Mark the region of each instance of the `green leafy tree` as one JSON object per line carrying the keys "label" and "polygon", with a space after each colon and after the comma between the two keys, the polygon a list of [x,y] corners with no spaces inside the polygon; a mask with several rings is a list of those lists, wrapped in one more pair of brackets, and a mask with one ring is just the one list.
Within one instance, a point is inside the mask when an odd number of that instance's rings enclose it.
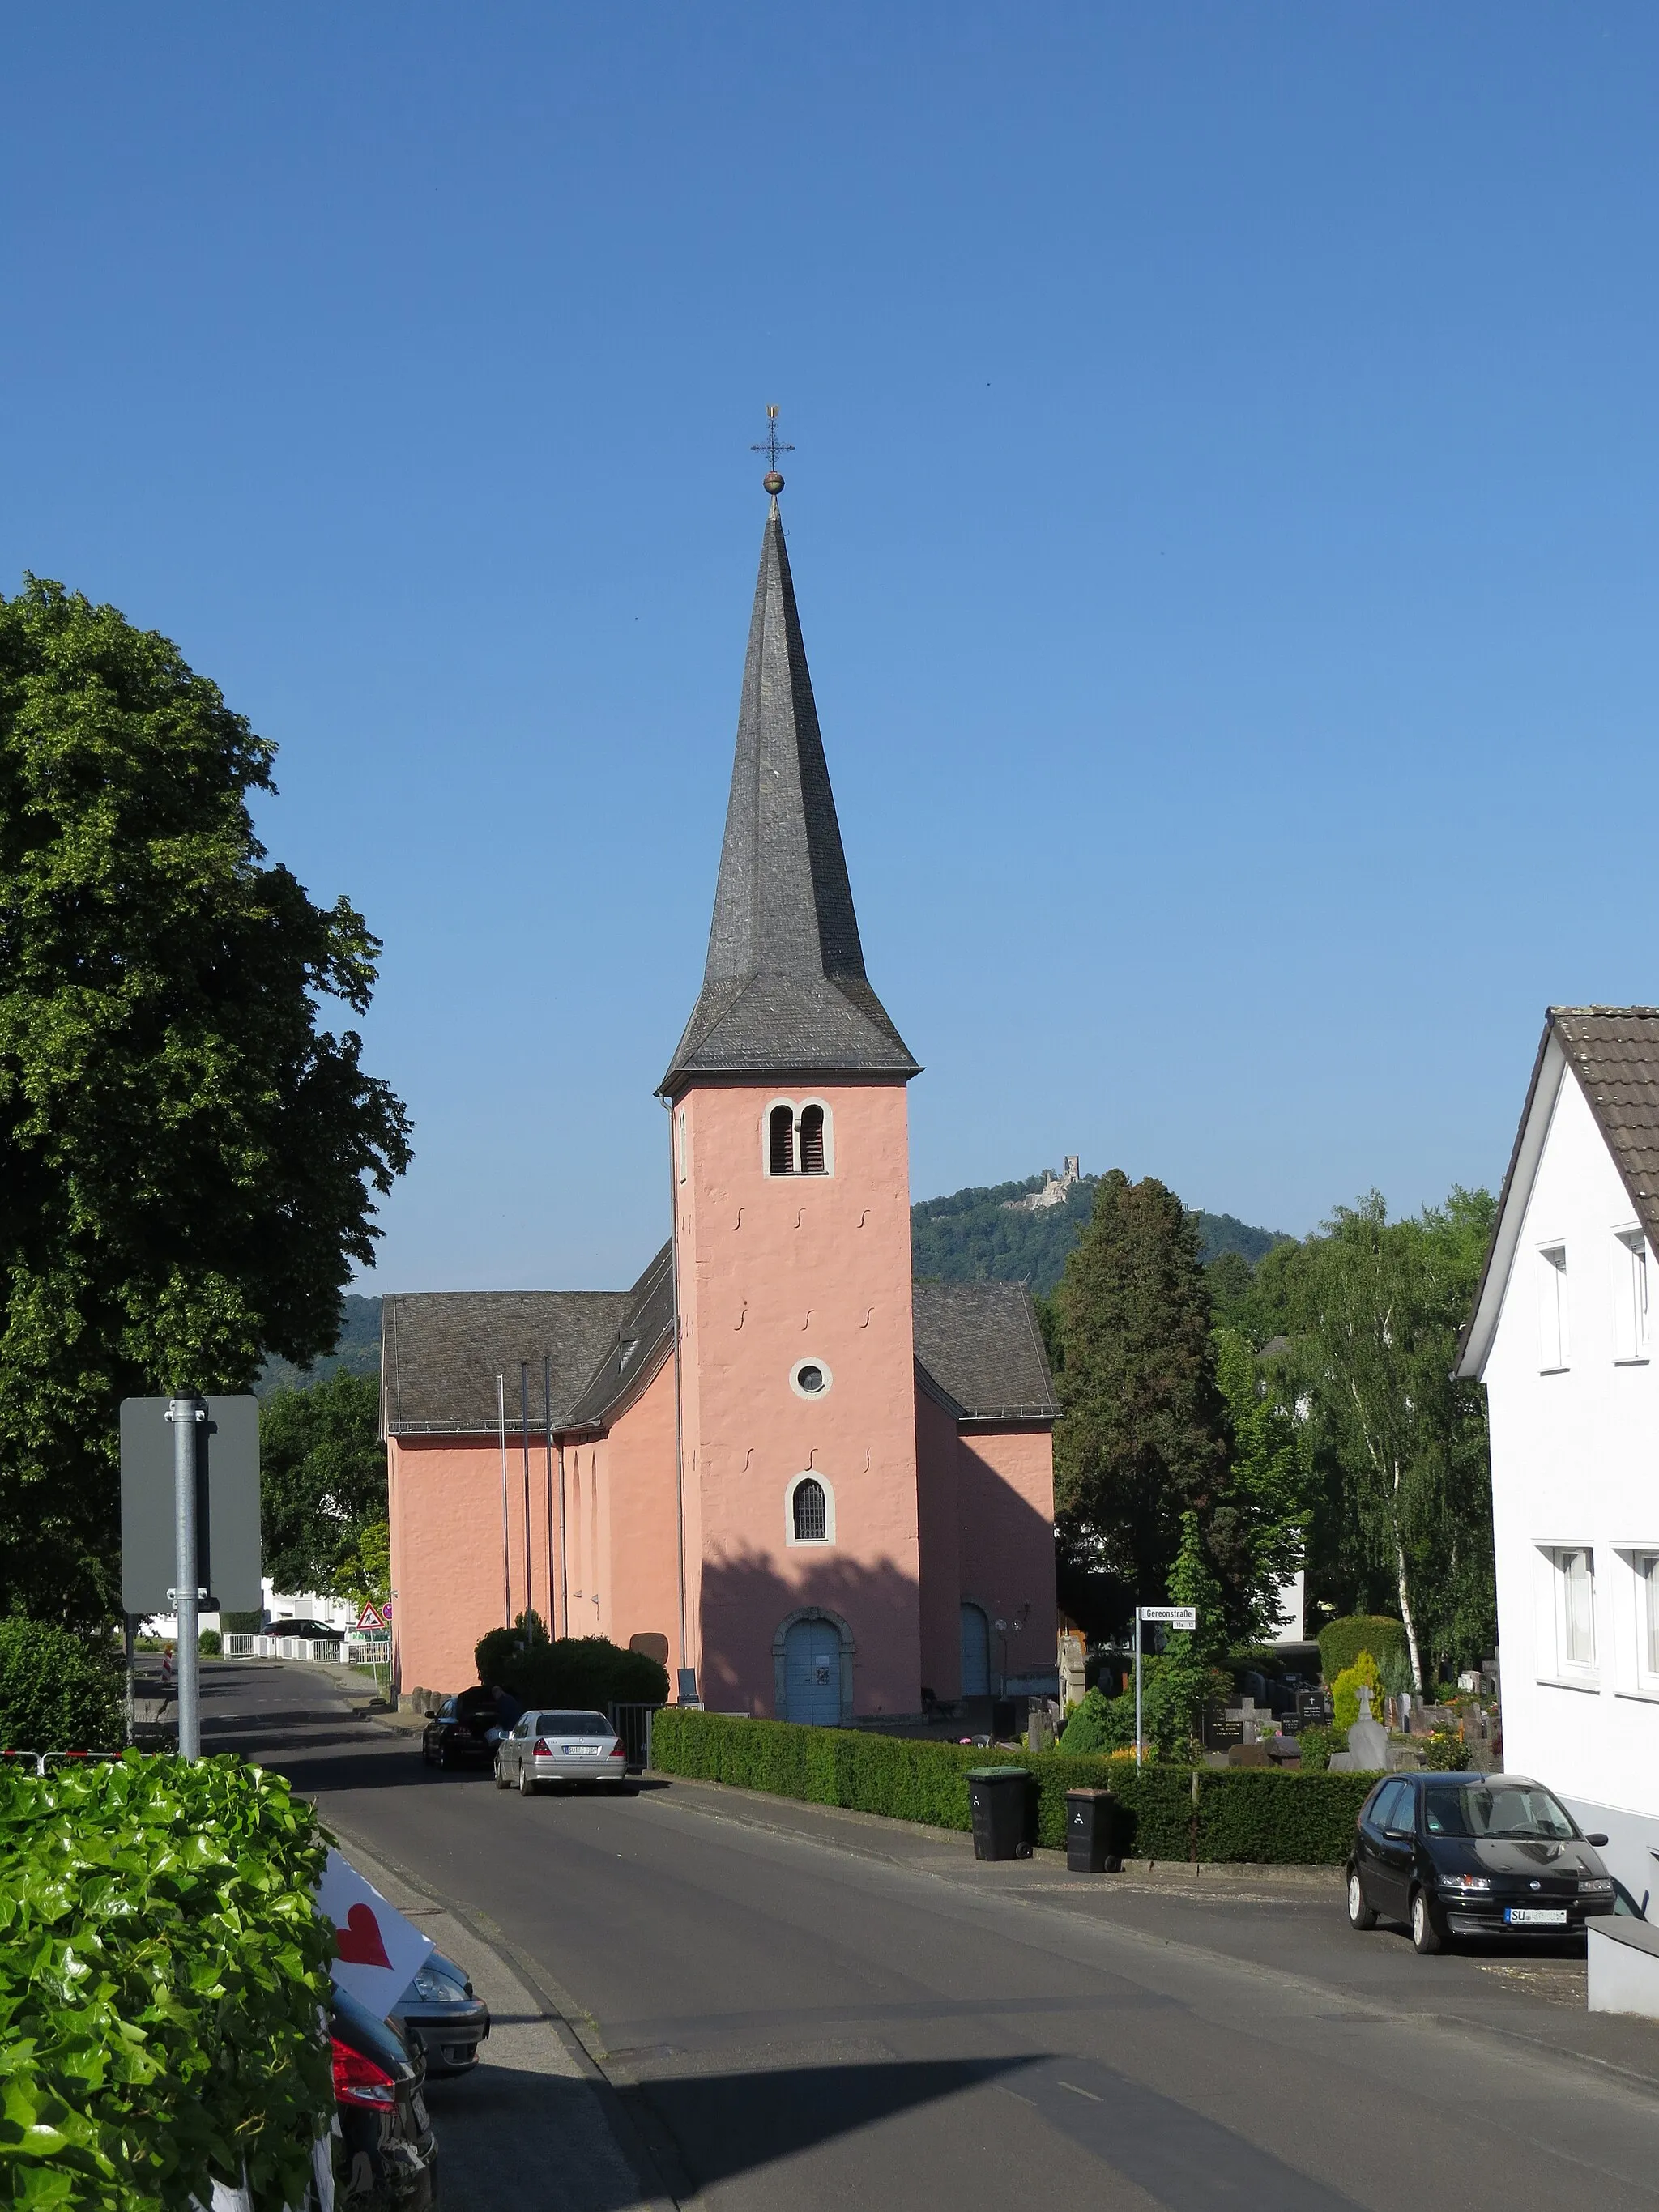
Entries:
{"label": "green leafy tree", "polygon": [[392,1091],[362,1070],[359,1035],[321,1026],[319,1010],[331,999],[360,1016],[368,1005],[380,945],[349,902],[319,908],[254,837],[248,793],[271,791],[274,750],[167,641],[56,584],[33,580],[0,610],[0,1607],[62,1618],[106,1616],[117,1600],[117,1404],[125,1395],[248,1388],[266,1353],[303,1363],[333,1345],[349,1273],[372,1258],[374,1201],[408,1165],[408,1121]]}
{"label": "green leafy tree", "polygon": [[1163,1184],[1150,1178],[1133,1185],[1120,1170],[1101,1177],[1090,1218],[1053,1298],[1065,1356],[1056,1382],[1062,1413],[1056,1436],[1056,1500],[1061,1539],[1078,1559],[1115,1575],[1146,1602],[1161,1596],[1178,1547],[1182,1513],[1195,1510],[1202,1521],[1224,1484],[1228,1460],[1225,1408],[1216,1381],[1209,1307],[1195,1219]]}
{"label": "green leafy tree", "polygon": [[1224,1327],[1215,1333],[1216,1376],[1227,1408],[1232,1439],[1231,1462],[1224,1491],[1212,1515],[1212,1548],[1235,1563],[1236,1603],[1231,1609],[1234,1626],[1248,1641],[1269,1640],[1278,1629],[1281,1586],[1304,1565],[1308,1536],[1307,1458],[1292,1410],[1279,1401],[1264,1376],[1248,1336]]}
{"label": "green leafy tree", "polygon": [[1495,1615],[1489,1459],[1484,1392],[1452,1375],[1458,1334],[1470,1311],[1496,1209],[1490,1193],[1455,1189],[1444,1206],[1392,1223],[1378,1194],[1335,1212],[1322,1235],[1267,1256],[1259,1271],[1276,1302],[1290,1346],[1274,1364],[1281,1404],[1304,1411],[1314,1461],[1325,1477],[1326,1553],[1346,1569],[1348,1604],[1374,1603],[1385,1589],[1404,1626],[1414,1683],[1429,1680],[1428,1658],[1472,1653],[1494,1632]]}
{"label": "green leafy tree", "polygon": [[342,1370],[311,1389],[275,1391],[263,1401],[260,1415],[262,1538],[264,1569],[279,1589],[383,1599],[390,1589],[370,1587],[368,1578],[382,1563],[389,1586],[386,1453],[378,1434],[379,1392],[375,1380]]}

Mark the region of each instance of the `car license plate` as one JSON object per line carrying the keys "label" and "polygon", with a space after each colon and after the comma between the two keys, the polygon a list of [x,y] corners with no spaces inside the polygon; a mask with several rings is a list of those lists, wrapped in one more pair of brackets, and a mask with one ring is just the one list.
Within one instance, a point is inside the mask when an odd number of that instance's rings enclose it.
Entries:
{"label": "car license plate", "polygon": [[598,1758],[600,1754],[600,1747],[596,1744],[574,1744],[564,1747],[565,1755],[585,1758]]}
{"label": "car license plate", "polygon": [[1504,1917],[1506,1923],[1516,1926],[1565,1927],[1568,1917],[1565,1908],[1540,1908],[1511,1907],[1505,1910]]}

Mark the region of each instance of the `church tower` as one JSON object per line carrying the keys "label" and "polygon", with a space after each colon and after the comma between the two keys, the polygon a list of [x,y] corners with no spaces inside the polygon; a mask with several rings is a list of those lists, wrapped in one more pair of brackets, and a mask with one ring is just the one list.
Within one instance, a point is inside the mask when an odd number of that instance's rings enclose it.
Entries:
{"label": "church tower", "polygon": [[868,982],[777,506],[775,469],[750,627],[726,830],[702,989],[659,1091],[671,1107],[684,1659],[710,1708],[831,1723],[866,1713],[914,1713],[921,1707],[918,1506],[906,1085],[920,1069]]}

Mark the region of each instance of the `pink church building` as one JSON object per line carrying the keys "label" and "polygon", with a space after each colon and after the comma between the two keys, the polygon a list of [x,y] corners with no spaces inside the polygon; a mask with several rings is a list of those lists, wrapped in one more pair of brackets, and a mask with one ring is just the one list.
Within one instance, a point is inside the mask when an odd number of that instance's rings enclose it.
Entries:
{"label": "pink church building", "polygon": [[912,1280],[907,1086],[921,1070],[868,981],[775,497],[764,531],[704,985],[659,1088],[668,1108],[672,1234],[629,1291],[388,1295],[383,1305],[383,1422],[388,1452],[396,1676],[401,1690],[465,1687],[477,1638],[531,1606],[561,1635],[601,1634],[663,1658],[681,1692],[717,1710],[834,1724],[1054,1686],[1056,1644],[1050,1377],[1028,1291],[1021,1285]]}

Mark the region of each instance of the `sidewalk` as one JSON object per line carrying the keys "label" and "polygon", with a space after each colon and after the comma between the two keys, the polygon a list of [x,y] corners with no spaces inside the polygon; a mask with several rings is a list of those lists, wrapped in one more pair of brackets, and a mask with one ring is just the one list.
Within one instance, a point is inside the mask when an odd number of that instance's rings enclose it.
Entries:
{"label": "sidewalk", "polygon": [[519,1971],[469,1915],[464,1918],[411,1878],[398,1874],[342,1832],[352,1864],[466,1972],[491,2009],[492,2026],[477,2064],[468,2075],[429,2081],[425,2093],[437,2137],[444,2212],[670,2212],[672,2202],[659,2188],[618,2100],[549,1993]]}

